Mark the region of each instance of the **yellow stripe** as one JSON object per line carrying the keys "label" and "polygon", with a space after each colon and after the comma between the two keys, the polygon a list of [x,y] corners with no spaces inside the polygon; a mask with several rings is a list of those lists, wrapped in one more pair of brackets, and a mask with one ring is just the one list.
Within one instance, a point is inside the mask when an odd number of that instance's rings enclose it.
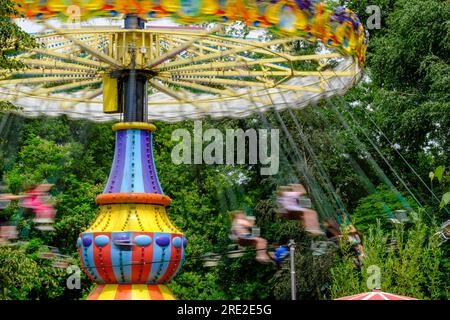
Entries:
{"label": "yellow stripe", "polygon": [[151,298],[146,284],[132,284],[132,300],[150,300]]}
{"label": "yellow stripe", "polygon": [[122,123],[117,123],[113,125],[112,129],[113,131],[131,129],[139,129],[151,131],[156,131],[156,126],[152,124],[148,123],[138,122],[120,122]]}
{"label": "yellow stripe", "polygon": [[[100,205],[100,214],[88,231],[91,232],[97,232],[102,231],[107,232],[123,230],[132,231],[157,232],[169,232],[182,233],[171,221],[167,214],[166,209],[162,206],[147,204],[111,204],[109,210],[106,205]],[[143,230],[139,224],[140,220]]]}
{"label": "yellow stripe", "polygon": [[98,300],[114,300],[115,298],[116,293],[118,285],[116,284],[106,284],[101,294],[99,295]]}
{"label": "yellow stripe", "polygon": [[176,300],[175,296],[173,294],[170,290],[166,285],[158,285],[158,287],[160,290],[164,298],[164,300]]}

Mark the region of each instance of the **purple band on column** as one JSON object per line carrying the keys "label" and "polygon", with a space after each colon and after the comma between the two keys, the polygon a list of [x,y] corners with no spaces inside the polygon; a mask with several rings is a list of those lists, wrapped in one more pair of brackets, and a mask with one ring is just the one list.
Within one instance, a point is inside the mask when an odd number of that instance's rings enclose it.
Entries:
{"label": "purple band on column", "polygon": [[[140,192],[155,194],[163,194],[156,171],[153,154],[152,135],[151,131],[145,130],[139,130],[140,143],[135,146],[134,154],[139,155],[141,159],[132,159],[138,166],[135,168],[139,176],[133,177],[137,181],[141,181],[144,183],[140,187],[144,189]],[[125,178],[128,178],[124,176],[126,170],[131,168],[125,168],[127,156],[127,135],[128,130],[118,130],[116,133],[116,144],[114,158],[109,178],[103,193],[106,194],[111,193],[132,192],[128,190],[122,190],[122,183]]]}
{"label": "purple band on column", "polygon": [[153,150],[152,132],[147,132],[150,142],[151,147],[148,159],[148,163],[150,174],[150,179],[152,188],[154,193],[163,194],[163,192],[160,185],[156,171],[156,168],[154,163]]}
{"label": "purple band on column", "polygon": [[120,130],[116,132],[116,144],[114,158],[113,163],[108,181],[108,182],[103,193],[117,193],[121,191],[121,187],[123,175],[123,171],[125,162],[126,142],[126,130]]}
{"label": "purple band on column", "polygon": [[[144,186],[145,193],[155,193],[155,192],[151,186],[151,182],[148,158],[147,153],[151,153],[152,146],[150,140],[149,138],[148,140],[148,132],[143,130],[142,130],[140,134],[141,136],[141,162],[143,178]],[[147,146],[147,141],[149,142]]]}

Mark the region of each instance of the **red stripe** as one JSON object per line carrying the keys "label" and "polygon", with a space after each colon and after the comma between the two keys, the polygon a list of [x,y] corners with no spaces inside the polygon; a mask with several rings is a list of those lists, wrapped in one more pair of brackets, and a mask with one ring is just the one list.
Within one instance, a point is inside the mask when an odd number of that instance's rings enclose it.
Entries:
{"label": "red stripe", "polygon": [[98,300],[99,295],[101,294],[105,285],[101,284],[99,285],[97,285],[95,289],[93,291],[88,297],[87,300]]}
{"label": "red stripe", "polygon": [[[150,272],[152,266],[153,250],[153,244],[146,247],[141,247],[134,244],[132,251],[132,266],[131,270],[132,274],[131,279],[132,277],[132,283],[141,284],[146,283],[147,278]],[[151,237],[153,242],[153,233],[143,232],[133,232],[133,237],[140,235],[147,235]]]}
{"label": "red stripe", "polygon": [[[356,299],[357,300],[362,300],[367,294],[365,293],[361,293],[363,294],[357,294],[349,296],[343,297],[336,299],[337,300],[352,300]],[[358,299],[355,298],[360,298]]]}
{"label": "red stripe", "polygon": [[96,267],[98,273],[105,283],[116,283],[116,281],[112,266],[111,255],[111,235],[112,234],[108,233],[97,232],[93,234],[95,239],[96,236],[102,235],[106,235],[110,239],[107,245],[103,247],[97,247],[93,242],[93,249],[94,263]]}
{"label": "red stripe", "polygon": [[161,194],[139,193],[109,193],[107,194],[101,194],[97,196],[96,200],[97,204],[102,205],[110,204],[133,203],[153,204],[158,205],[169,206],[171,201],[170,197]]}
{"label": "red stripe", "polygon": [[417,300],[417,299],[410,297],[398,295],[391,294],[387,293],[383,293],[383,295],[387,297],[390,300]]}
{"label": "red stripe", "polygon": [[164,298],[162,294],[157,285],[147,285],[151,300],[164,300]]}
{"label": "red stripe", "polygon": [[[335,300],[363,300],[366,298],[368,298],[368,300],[386,300],[382,297],[384,296],[389,300],[417,300],[414,298],[408,297],[391,294],[377,291],[373,291],[375,292],[363,293],[354,295],[340,298]],[[367,297],[371,296],[370,298]]]}
{"label": "red stripe", "polygon": [[171,250],[170,261],[167,268],[165,273],[159,282],[163,283],[169,280],[169,279],[176,271],[177,270],[181,260],[182,252],[182,248],[175,248],[172,243],[173,243],[173,239],[176,237],[180,237],[181,239],[182,235],[180,234],[172,234],[171,237]]}
{"label": "red stripe", "polygon": [[130,284],[119,284],[117,288],[115,298],[115,300],[131,300],[132,298],[132,285]]}

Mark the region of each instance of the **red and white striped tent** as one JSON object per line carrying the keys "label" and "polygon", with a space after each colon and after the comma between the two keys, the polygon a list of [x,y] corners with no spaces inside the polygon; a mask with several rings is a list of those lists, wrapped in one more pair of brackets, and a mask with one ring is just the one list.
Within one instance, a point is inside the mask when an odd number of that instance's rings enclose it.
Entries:
{"label": "red and white striped tent", "polygon": [[374,291],[343,297],[334,300],[418,300],[418,299],[410,297],[402,296],[383,292],[380,290],[375,289]]}

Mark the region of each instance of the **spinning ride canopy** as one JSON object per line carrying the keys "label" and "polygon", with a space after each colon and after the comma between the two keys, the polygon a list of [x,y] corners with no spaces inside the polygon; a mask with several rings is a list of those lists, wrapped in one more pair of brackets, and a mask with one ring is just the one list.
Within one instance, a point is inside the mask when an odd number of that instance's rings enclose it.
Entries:
{"label": "spinning ride canopy", "polygon": [[[143,95],[141,103],[146,105],[142,120],[176,121],[206,117],[245,117],[256,111],[264,111],[270,108],[302,108],[321,99],[343,94],[360,78],[367,45],[367,36],[360,21],[354,13],[343,7],[332,8],[324,2],[300,0],[212,0],[82,1],[61,0],[45,1],[22,0],[16,2],[22,6],[18,9],[28,18],[41,21],[48,32],[35,35],[39,46],[14,57],[24,63],[28,68],[16,71],[3,70],[0,75],[0,99],[11,102],[20,108],[20,113],[30,116],[67,114],[71,117],[102,121],[117,119],[127,106],[120,98],[127,89],[117,80],[134,73]],[[192,25],[207,22],[217,23],[210,29],[190,26],[156,27],[128,26],[128,28],[92,26],[84,27],[73,25],[59,29],[44,21],[50,18],[74,21],[100,17],[118,17],[132,15],[147,20],[169,17],[180,23]],[[229,36],[220,26],[243,20],[249,28],[264,29],[273,35],[264,40]],[[302,40],[320,44],[315,54],[296,55],[293,49]]]}

